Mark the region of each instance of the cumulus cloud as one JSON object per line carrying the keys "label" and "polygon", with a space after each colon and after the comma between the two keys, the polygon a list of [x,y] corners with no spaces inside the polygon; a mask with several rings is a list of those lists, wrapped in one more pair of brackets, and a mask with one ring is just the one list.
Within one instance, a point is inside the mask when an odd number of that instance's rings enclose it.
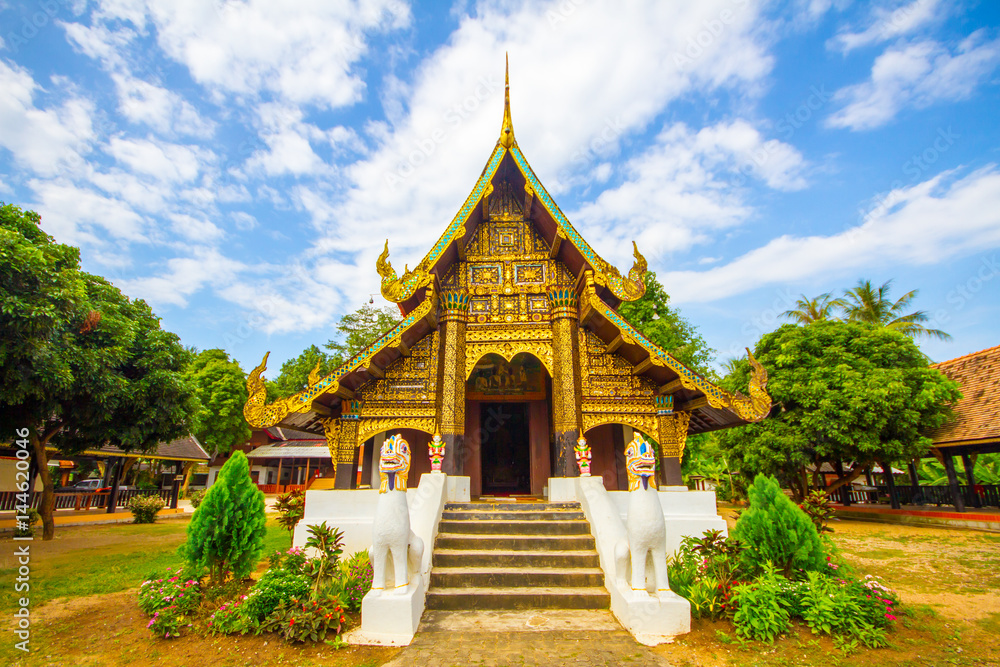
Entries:
{"label": "cumulus cloud", "polygon": [[877,6],[872,9],[866,27],[861,31],[842,30],[827,43],[828,47],[846,53],[858,48],[900,37],[915,31],[942,16],[947,10],[939,0],[913,0],[915,1],[893,9],[883,6]]}
{"label": "cumulus cloud", "polygon": [[79,170],[85,163],[85,156],[90,150],[95,137],[92,119],[94,109],[91,101],[71,95],[60,105],[47,108],[38,108],[34,102],[34,96],[40,89],[28,71],[0,60],[0,121],[0,147],[8,149],[19,164],[39,174],[50,176],[61,172]]}
{"label": "cumulus cloud", "polygon": [[744,120],[708,126],[696,132],[680,122],[664,129],[651,147],[625,164],[623,183],[600,194],[595,200],[570,216],[592,241],[616,250],[614,254],[621,260],[627,259],[630,240],[637,239],[650,255],[686,250],[696,244],[709,241],[711,232],[743,223],[752,214],[738,186],[749,175],[779,190],[796,190],[805,186],[805,161],[795,148],[776,140],[768,140]]}
{"label": "cumulus cloud", "polygon": [[929,265],[968,253],[1000,246],[1000,169],[994,164],[960,178],[953,172],[947,172],[915,185],[893,191],[888,198],[892,205],[875,211],[860,225],[835,235],[802,237],[782,236],[728,263],[706,271],[675,271],[666,273],[659,278],[671,287],[671,298],[678,303],[713,300],[740,294],[771,284],[799,283],[808,279],[862,267],[898,263]]}
{"label": "cumulus cloud", "polygon": [[117,286],[130,295],[144,299],[155,307],[169,305],[182,307],[187,305],[189,297],[207,286],[214,286],[218,289],[222,286],[228,285],[246,268],[244,264],[225,257],[215,248],[203,246],[192,247],[187,256],[171,258],[165,262],[164,271],[159,275],[129,279],[122,279],[115,281]]}
{"label": "cumulus cloud", "polygon": [[992,72],[1000,61],[1000,40],[986,41],[984,31],[977,31],[961,42],[953,53],[940,43],[930,40],[894,46],[888,49],[875,60],[869,81],[843,88],[835,93],[834,100],[844,104],[842,108],[826,119],[827,126],[856,130],[866,130],[881,126],[892,120],[901,110],[910,105],[921,108],[943,101],[953,101],[969,97],[977,85]]}

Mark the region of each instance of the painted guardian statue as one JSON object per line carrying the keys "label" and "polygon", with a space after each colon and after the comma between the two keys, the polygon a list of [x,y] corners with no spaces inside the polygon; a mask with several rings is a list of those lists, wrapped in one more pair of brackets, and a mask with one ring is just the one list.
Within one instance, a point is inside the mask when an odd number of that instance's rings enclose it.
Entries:
{"label": "painted guardian statue", "polygon": [[373,590],[385,589],[389,555],[392,555],[395,591],[402,593],[409,584],[410,558],[416,563],[414,570],[419,569],[424,547],[422,540],[414,534],[410,527],[409,511],[406,498],[407,480],[411,458],[409,444],[398,434],[385,440],[380,451],[380,480],[379,497],[375,511],[373,527],[373,545],[371,551],[371,559],[373,570]]}
{"label": "painted guardian statue", "polygon": [[650,555],[652,559],[655,588],[657,592],[669,591],[666,564],[666,536],[664,515],[653,478],[655,474],[656,455],[653,446],[637,432],[625,451],[629,488],[628,511],[626,525],[627,541],[621,541],[616,549],[619,576],[624,576],[627,565],[631,565],[631,588],[636,591],[646,590],[646,569]]}

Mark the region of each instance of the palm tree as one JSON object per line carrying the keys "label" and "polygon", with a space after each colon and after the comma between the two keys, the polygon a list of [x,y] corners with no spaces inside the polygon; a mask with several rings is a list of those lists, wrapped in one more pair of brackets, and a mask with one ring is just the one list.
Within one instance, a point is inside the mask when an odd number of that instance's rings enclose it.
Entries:
{"label": "palm tree", "polygon": [[892,280],[887,281],[876,289],[869,280],[861,280],[855,287],[845,291],[845,298],[840,300],[848,321],[868,323],[891,329],[912,337],[925,336],[935,337],[941,340],[950,340],[951,336],[942,330],[926,328],[922,323],[930,319],[925,311],[917,311],[907,314],[902,314],[919,292],[915,290],[908,292],[894,302],[888,297]]}
{"label": "palm tree", "polygon": [[796,309],[785,311],[782,315],[794,320],[800,324],[804,324],[831,319],[831,315],[834,308],[845,308],[844,299],[835,298],[829,293],[825,293],[809,300],[804,294],[796,301]]}

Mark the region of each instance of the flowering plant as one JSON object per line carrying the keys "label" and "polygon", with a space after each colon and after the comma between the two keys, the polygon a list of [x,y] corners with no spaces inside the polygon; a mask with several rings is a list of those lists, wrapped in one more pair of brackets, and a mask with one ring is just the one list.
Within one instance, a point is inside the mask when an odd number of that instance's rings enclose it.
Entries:
{"label": "flowering plant", "polygon": [[373,578],[373,570],[367,551],[361,551],[354,554],[345,562],[341,564],[341,575],[339,581],[334,589],[348,610],[355,611],[360,610],[362,599],[371,590]]}
{"label": "flowering plant", "polygon": [[187,576],[181,568],[173,572],[167,567],[167,577],[153,578],[148,579],[140,585],[138,597],[138,605],[142,611],[148,615],[169,606],[174,606],[180,614],[192,611],[199,605],[202,597],[202,592],[198,579]]}
{"label": "flowering plant", "polygon": [[165,506],[165,502],[159,495],[148,495],[146,496],[135,496],[129,501],[127,508],[133,513],[133,523],[154,523],[158,512]]}
{"label": "flowering plant", "polygon": [[184,614],[180,610],[177,605],[169,605],[169,606],[161,608],[154,612],[147,626],[155,635],[163,635],[164,638],[176,637],[180,637],[180,628],[184,620]]}
{"label": "flowering plant", "polygon": [[256,620],[247,616],[243,604],[248,599],[248,595],[242,595],[234,600],[223,603],[217,611],[212,614],[207,623],[208,630],[212,634],[230,634],[239,633],[244,634],[253,630],[258,626]]}
{"label": "flowering plant", "polygon": [[327,634],[339,635],[346,620],[342,606],[336,597],[324,596],[314,601],[295,599],[283,601],[260,627],[260,632],[277,632],[288,641],[298,642],[313,641],[325,641]]}

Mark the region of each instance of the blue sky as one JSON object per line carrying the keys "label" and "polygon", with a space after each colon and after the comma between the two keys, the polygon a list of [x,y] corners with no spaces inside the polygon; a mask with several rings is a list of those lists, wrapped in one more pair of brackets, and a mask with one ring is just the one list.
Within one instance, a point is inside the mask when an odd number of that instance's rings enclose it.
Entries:
{"label": "blue sky", "polygon": [[634,238],[680,310],[724,357],[737,355],[778,324],[800,294],[838,293],[862,279],[895,280],[894,295],[918,288],[917,306],[954,339],[920,342],[930,357],[941,361],[1000,343],[1000,5],[927,0],[863,3],[829,0],[598,3],[588,0],[414,3],[392,0],[271,2],[267,1],[143,0],[0,2],[0,199],[40,211],[47,232],[82,249],[85,269],[106,276],[131,296],[144,298],[188,346],[225,348],[249,370],[271,349],[271,374],[309,344],[327,342],[339,317],[379,293],[374,261],[388,237],[394,266],[417,263],[451,219],[476,181],[498,137],[502,110],[504,53],[510,56],[512,110],[518,144],[570,220],[604,257],[627,271]]}

